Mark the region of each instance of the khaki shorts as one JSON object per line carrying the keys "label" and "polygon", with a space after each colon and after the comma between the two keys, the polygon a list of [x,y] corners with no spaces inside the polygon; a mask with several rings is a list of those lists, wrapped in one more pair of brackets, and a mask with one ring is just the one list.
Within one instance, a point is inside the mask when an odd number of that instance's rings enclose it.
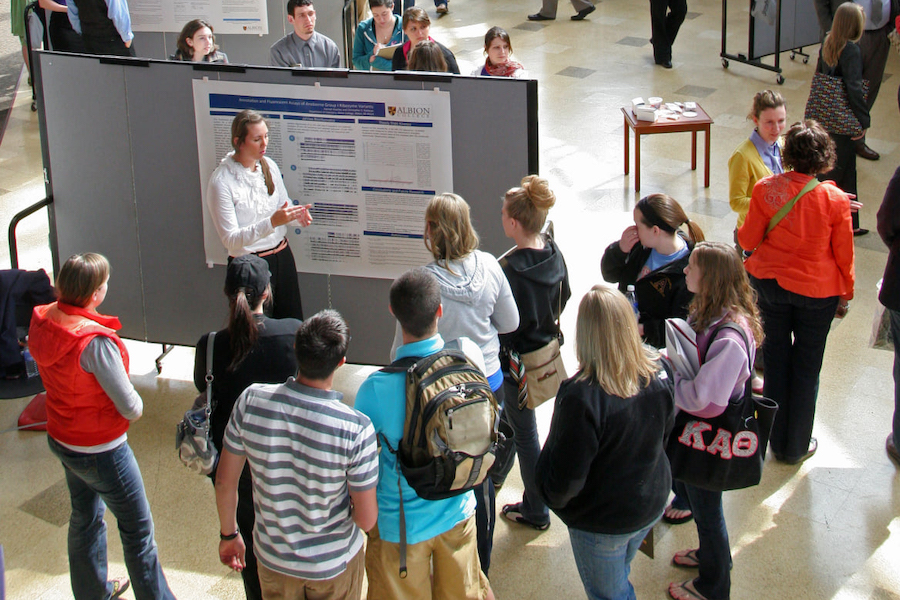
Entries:
{"label": "khaki shorts", "polygon": [[366,552],[366,570],[368,578],[368,600],[485,600],[489,590],[488,580],[481,570],[477,549],[475,517],[472,516],[444,533],[422,542],[407,546],[407,563],[408,573],[405,579],[399,578],[399,544],[379,539],[377,526],[370,530]]}
{"label": "khaki shorts", "polygon": [[348,563],[344,572],[330,579],[322,580],[312,580],[299,578],[276,572],[266,567],[262,563],[258,563],[258,574],[261,586],[262,595],[265,600],[341,600],[345,599],[356,600],[361,599],[363,572],[364,574],[364,550],[361,549]]}

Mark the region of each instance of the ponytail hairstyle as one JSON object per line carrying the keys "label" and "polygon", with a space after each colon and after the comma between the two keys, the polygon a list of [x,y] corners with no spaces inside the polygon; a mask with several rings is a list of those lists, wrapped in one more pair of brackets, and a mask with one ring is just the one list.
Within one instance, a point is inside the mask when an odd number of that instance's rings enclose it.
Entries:
{"label": "ponytail hairstyle", "polygon": [[445,193],[435,196],[429,203],[425,211],[426,228],[424,239],[425,245],[439,265],[449,270],[449,262],[467,256],[479,247],[479,237],[471,223],[469,206],[461,196],[453,193]]}
{"label": "ponytail hairstyle", "polygon": [[[232,146],[237,153],[247,137],[249,126],[262,122],[266,123],[265,119],[257,111],[246,109],[239,112],[234,118],[231,127],[231,136]],[[264,177],[268,193],[271,197],[275,190],[274,182],[267,162],[264,158],[259,161]]]}
{"label": "ponytail hairstyle", "polygon": [[641,199],[636,205],[646,226],[651,228],[655,226],[666,232],[674,235],[681,225],[686,225],[690,241],[695,244],[706,239],[699,225],[690,220],[679,203],[669,196],[664,194],[652,194]]}
{"label": "ponytail hairstyle", "polygon": [[258,341],[259,334],[258,327],[253,311],[259,308],[260,304],[270,305],[272,296],[271,286],[267,285],[263,295],[258,295],[250,288],[239,288],[233,294],[229,295],[229,314],[227,328],[230,338],[230,346],[233,359],[226,370],[233,372],[244,361]]}
{"label": "ponytail hairstyle", "polygon": [[507,216],[514,219],[530,234],[536,234],[541,231],[545,223],[549,210],[556,202],[556,195],[550,188],[547,180],[535,175],[528,175],[521,180],[521,187],[511,188],[506,194],[504,199]]}
{"label": "ponytail hairstyle", "polygon": [[848,41],[857,43],[863,35],[865,24],[865,14],[863,8],[858,4],[847,2],[839,6],[835,13],[831,29],[828,33],[822,46],[822,58],[829,67],[835,67]]}
{"label": "ponytail hairstyle", "polygon": [[700,273],[698,290],[694,295],[689,307],[689,315],[693,329],[698,332],[704,331],[726,311],[731,315],[744,317],[753,334],[757,347],[762,345],[764,335],[756,300],[755,290],[751,287],[748,276],[740,256],[733,246],[720,242],[701,242],[694,247],[690,260]]}

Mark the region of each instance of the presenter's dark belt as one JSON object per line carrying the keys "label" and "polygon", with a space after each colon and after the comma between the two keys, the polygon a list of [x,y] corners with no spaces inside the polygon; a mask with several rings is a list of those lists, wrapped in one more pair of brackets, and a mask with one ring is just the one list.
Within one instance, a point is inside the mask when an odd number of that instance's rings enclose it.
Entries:
{"label": "presenter's dark belt", "polygon": [[282,251],[287,248],[288,244],[286,238],[283,238],[281,242],[274,248],[258,252],[252,253],[260,257],[264,257],[268,256],[273,255]]}

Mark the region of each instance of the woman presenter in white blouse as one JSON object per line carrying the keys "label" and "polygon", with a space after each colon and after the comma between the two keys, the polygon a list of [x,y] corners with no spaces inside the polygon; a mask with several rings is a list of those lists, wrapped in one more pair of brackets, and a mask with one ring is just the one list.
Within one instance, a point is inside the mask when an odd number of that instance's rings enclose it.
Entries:
{"label": "woman presenter in white blouse", "polygon": [[268,139],[268,127],[263,117],[255,111],[243,110],[234,117],[231,129],[233,151],[225,157],[210,178],[207,199],[212,221],[222,242],[229,254],[229,262],[235,257],[252,253],[264,259],[269,264],[273,299],[272,318],[303,318],[299,286],[294,258],[286,239],[286,225],[293,222],[304,228],[311,223],[310,205],[295,205],[288,196],[278,166],[265,155]]}

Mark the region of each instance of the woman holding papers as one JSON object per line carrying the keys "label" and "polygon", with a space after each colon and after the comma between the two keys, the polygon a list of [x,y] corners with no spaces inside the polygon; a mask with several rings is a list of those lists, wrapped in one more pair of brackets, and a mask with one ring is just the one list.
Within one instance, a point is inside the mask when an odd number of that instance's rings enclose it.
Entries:
{"label": "woman holding papers", "polygon": [[[625,294],[628,285],[634,285],[640,317],[640,333],[646,342],[657,348],[665,346],[665,318],[686,317],[691,295],[685,284],[683,272],[694,244],[705,239],[699,226],[688,218],[683,209],[674,199],[664,194],[653,194],[639,200],[633,212],[635,225],[627,228],[619,241],[613,243],[606,249],[601,262],[602,275],[607,282],[618,283],[618,289]],[[679,228],[686,224],[687,237]]]}
{"label": "woman holding papers", "polygon": [[302,318],[302,309],[297,272],[293,255],[286,239],[287,225],[293,223],[305,228],[311,223],[310,205],[300,205],[289,198],[277,165],[265,155],[268,144],[268,126],[260,114],[251,110],[243,110],[236,115],[232,123],[231,138],[234,151],[227,154],[210,178],[207,194],[207,202],[213,224],[231,259],[248,254],[255,254],[267,262],[272,275],[271,282],[274,297],[273,318]]}
{"label": "woman holding papers", "polygon": [[560,385],[548,438],[538,459],[535,478],[541,496],[567,526],[577,568],[588,598],[624,600],[635,598],[634,588],[629,581],[630,564],[647,533],[661,517],[671,485],[671,473],[664,442],[674,422],[672,380],[655,351],[641,344],[630,304],[620,292],[598,284],[581,299],[577,317],[575,343],[580,372]]}
{"label": "woman holding papers", "polygon": [[391,59],[379,56],[379,52],[384,48],[397,45],[403,43],[403,31],[401,25],[401,19],[393,13],[394,0],[369,0],[369,6],[373,16],[361,22],[357,25],[353,47],[352,64],[356,70],[392,71]]}
{"label": "woman holding papers", "polygon": [[767,340],[763,350],[766,369],[764,395],[780,405],[770,438],[770,446],[777,460],[790,464],[796,464],[812,456],[817,451],[817,442],[812,433],[820,372],[830,325],[837,311],[846,312],[854,289],[854,250],[850,202],[846,193],[830,182],[818,183],[815,175],[828,171],[835,162],[835,147],[829,135],[814,120],[790,126],[784,142],[783,161],[789,172],[761,179],[755,186],[747,218],[737,235],[741,246],[754,251],[744,264],[759,298]]}
{"label": "woman holding papers", "polygon": [[[710,418],[722,414],[731,399],[744,393],[745,384],[751,376],[753,360],[757,345],[762,342],[763,332],[752,289],[739,254],[732,246],[718,242],[702,242],[695,247],[684,270],[688,289],[694,294],[687,322],[696,333],[697,348],[702,358],[699,370],[693,375],[675,371],[675,404],[677,408],[700,418]],[[670,584],[668,592],[674,600],[728,600],[730,593],[731,552],[722,507],[722,494],[676,481],[675,487],[679,495],[688,500],[698,529],[699,548],[680,551],[673,558],[673,565],[688,569],[699,568],[698,578]],[[722,324],[729,321],[737,324],[746,332],[747,344],[740,332],[730,328],[718,329]]]}

